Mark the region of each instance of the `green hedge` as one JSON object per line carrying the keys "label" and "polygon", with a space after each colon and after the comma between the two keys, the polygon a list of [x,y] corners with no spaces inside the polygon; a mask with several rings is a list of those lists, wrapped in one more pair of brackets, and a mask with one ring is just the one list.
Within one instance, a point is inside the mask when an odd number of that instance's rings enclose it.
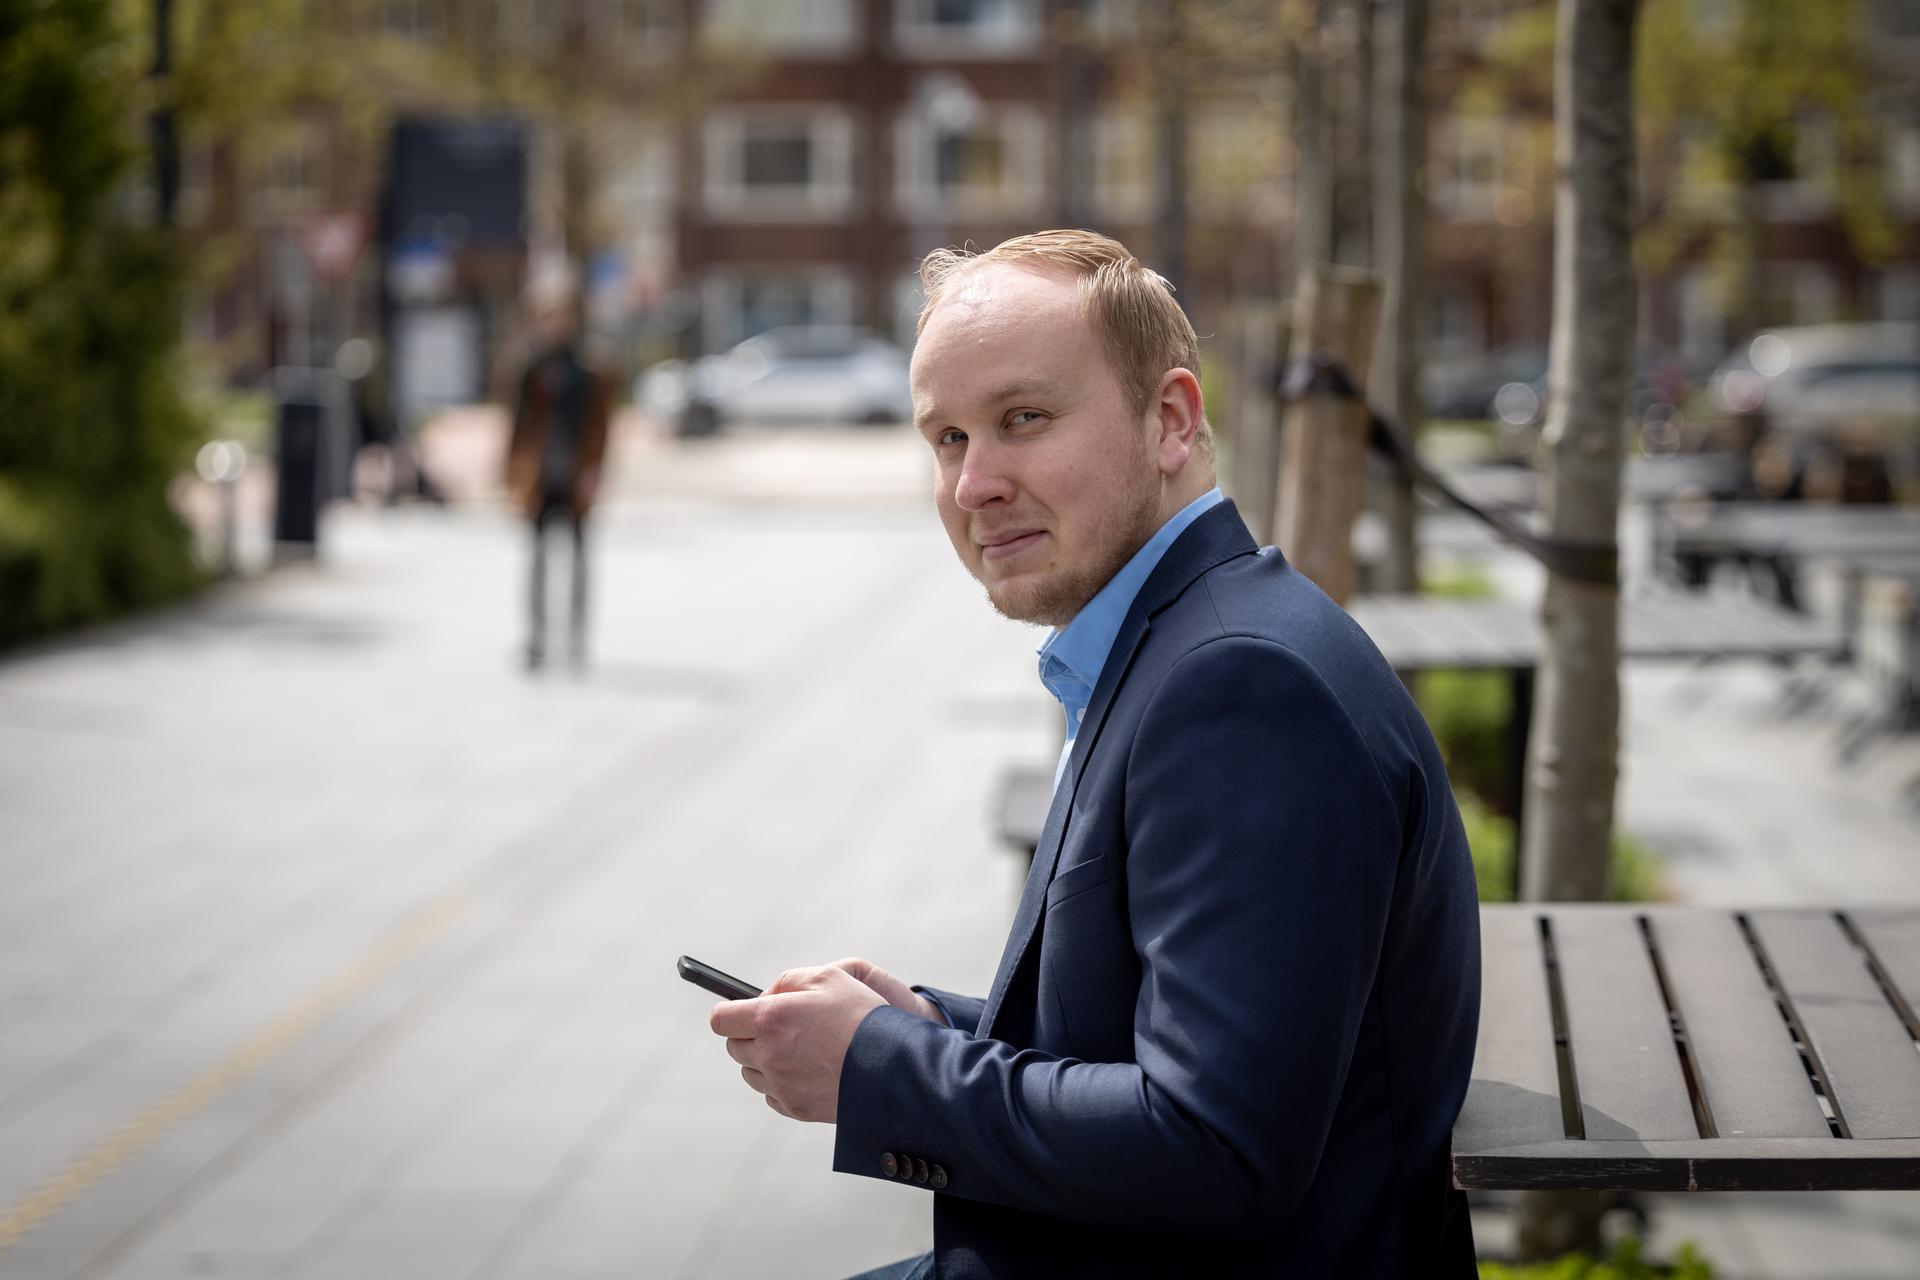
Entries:
{"label": "green hedge", "polygon": [[183,293],[179,253],[169,237],[129,217],[141,157],[133,142],[142,117],[134,102],[141,42],[117,25],[110,0],[0,0],[0,643],[97,619],[176,595],[198,582],[186,530],[165,501],[167,484],[189,462],[200,433],[177,387]]}
{"label": "green hedge", "polygon": [[1479,1280],[1712,1280],[1714,1271],[1690,1243],[1681,1245],[1672,1264],[1655,1264],[1641,1260],[1639,1241],[1630,1238],[1621,1242],[1611,1257],[1597,1260],[1581,1254],[1566,1255],[1548,1262],[1523,1266],[1481,1262],[1478,1268]]}

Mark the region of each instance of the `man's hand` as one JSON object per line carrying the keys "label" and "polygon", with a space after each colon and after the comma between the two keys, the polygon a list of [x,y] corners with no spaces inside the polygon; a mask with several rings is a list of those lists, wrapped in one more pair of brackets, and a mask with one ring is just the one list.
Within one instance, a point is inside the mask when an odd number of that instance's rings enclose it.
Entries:
{"label": "man's hand", "polygon": [[948,1025],[947,1020],[933,1002],[915,992],[902,980],[863,959],[853,957],[837,961],[831,966],[845,971],[875,991],[893,1007],[926,1019],[942,1026]]}
{"label": "man's hand", "polygon": [[742,1078],[780,1114],[802,1121],[835,1122],[842,1064],[853,1035],[868,1012],[889,1002],[876,990],[837,965],[787,971],[759,998],[719,1003],[709,1016],[712,1031],[727,1038],[727,1053],[741,1065]]}

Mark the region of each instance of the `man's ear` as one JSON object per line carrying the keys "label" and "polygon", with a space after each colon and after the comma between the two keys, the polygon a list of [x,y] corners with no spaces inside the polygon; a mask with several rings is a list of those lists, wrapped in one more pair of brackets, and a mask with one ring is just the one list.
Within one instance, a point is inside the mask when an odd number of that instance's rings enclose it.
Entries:
{"label": "man's ear", "polygon": [[1155,439],[1156,456],[1162,476],[1170,479],[1182,473],[1193,452],[1199,428],[1204,416],[1202,391],[1195,373],[1184,368],[1174,368],[1164,373],[1149,409],[1151,420],[1156,432]]}

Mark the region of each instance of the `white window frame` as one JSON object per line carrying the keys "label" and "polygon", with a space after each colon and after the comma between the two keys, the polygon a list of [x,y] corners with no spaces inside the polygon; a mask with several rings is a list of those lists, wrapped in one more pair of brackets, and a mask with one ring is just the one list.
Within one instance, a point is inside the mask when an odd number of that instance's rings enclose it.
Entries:
{"label": "white window frame", "polygon": [[935,22],[933,15],[934,0],[895,0],[893,38],[897,51],[911,58],[1014,58],[1032,56],[1042,50],[1044,31],[1038,0],[1002,0],[1011,16],[1011,23],[1004,31],[989,27],[952,27]]}
{"label": "white window frame", "polygon": [[[730,221],[823,221],[845,216],[853,208],[855,189],[853,169],[856,129],[853,112],[843,107],[817,103],[757,106],[714,111],[703,124],[703,205],[711,218]],[[749,187],[742,172],[746,140],[756,131],[793,127],[803,121],[810,143],[811,172],[807,184],[787,188]]]}
{"label": "white window frame", "polygon": [[[705,46],[742,50],[789,59],[838,58],[855,52],[863,45],[862,6],[854,0],[705,0],[700,6],[699,42]],[[730,5],[749,11],[737,15],[727,12]],[[773,14],[783,15],[788,21],[781,23],[769,21]]]}
{"label": "white window frame", "polygon": [[989,124],[1002,131],[1008,179],[995,190],[958,188],[943,192],[934,182],[936,136],[933,122],[921,113],[910,111],[899,116],[895,123],[896,201],[901,212],[910,217],[931,218],[1034,215],[1043,210],[1047,196],[1047,129],[1040,107],[1029,103],[987,103],[980,106],[976,125]]}
{"label": "white window frame", "polygon": [[892,315],[891,331],[896,344],[905,350],[911,351],[917,342],[918,319],[924,296],[918,268],[910,265],[895,277],[891,295]]}
{"label": "white window frame", "polygon": [[707,271],[700,284],[703,351],[721,353],[754,334],[747,333],[742,318],[744,293],[750,284],[780,278],[805,285],[810,293],[807,323],[853,324],[858,300],[858,275],[853,267],[840,265],[797,266],[736,264]]}

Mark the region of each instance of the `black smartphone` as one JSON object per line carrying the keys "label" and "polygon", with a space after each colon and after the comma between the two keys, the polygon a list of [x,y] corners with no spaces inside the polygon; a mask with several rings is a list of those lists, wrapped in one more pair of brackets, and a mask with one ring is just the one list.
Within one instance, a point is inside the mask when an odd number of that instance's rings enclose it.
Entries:
{"label": "black smartphone", "polygon": [[682,955],[678,959],[676,968],[682,978],[722,998],[733,1000],[753,998],[763,994],[760,989],[688,956]]}

